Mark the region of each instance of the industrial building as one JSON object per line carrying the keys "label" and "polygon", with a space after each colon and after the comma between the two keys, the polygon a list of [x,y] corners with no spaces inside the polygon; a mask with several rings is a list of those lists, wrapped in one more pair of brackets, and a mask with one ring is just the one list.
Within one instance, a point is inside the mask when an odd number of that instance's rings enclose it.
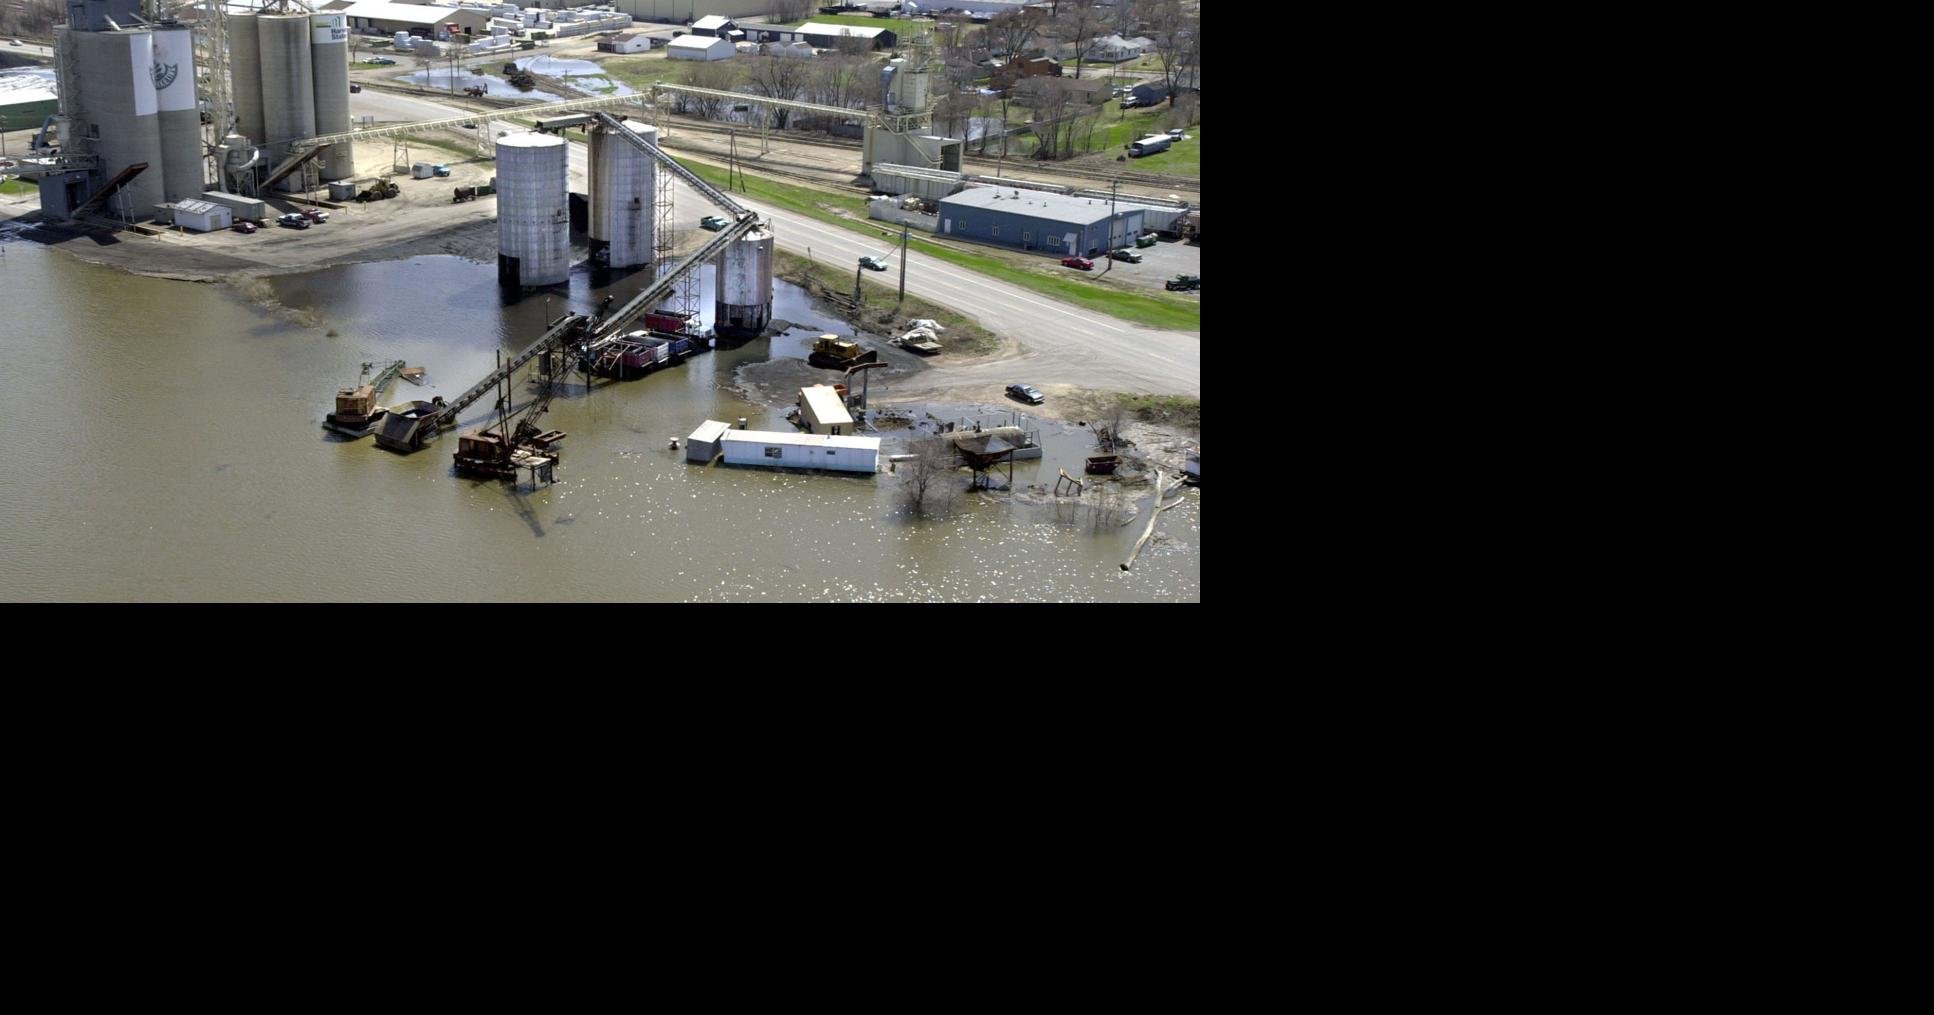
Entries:
{"label": "industrial building", "polygon": [[855,26],[851,25],[809,22],[792,29],[778,29],[783,33],[790,33],[790,37],[770,41],[805,41],[818,48],[835,48],[842,38],[855,38],[868,40],[873,50],[893,48],[897,46],[897,33],[887,29]]}
{"label": "industrial building", "polygon": [[730,39],[735,42],[745,41],[745,35],[732,20],[721,15],[708,15],[697,20],[691,26],[691,34],[704,36]]}
{"label": "industrial building", "polygon": [[1126,244],[1143,231],[1143,211],[1139,208],[1120,208],[1111,213],[1109,201],[1025,190],[990,187],[968,189],[939,201],[940,234],[1059,256],[1096,256]]}
{"label": "industrial building", "polygon": [[662,24],[681,24],[689,20],[714,15],[736,18],[765,14],[769,5],[765,0],[609,0],[612,6],[637,20]]}
{"label": "industrial building", "polygon": [[716,438],[727,464],[877,473],[880,438],[739,430],[727,430]]}
{"label": "industrial building", "polygon": [[729,39],[692,35],[685,35],[672,39],[667,46],[667,58],[678,60],[711,61],[730,59],[735,53],[734,43]]}
{"label": "industrial building", "polygon": [[55,27],[62,155],[70,164],[39,176],[42,210],[62,217],[96,209],[128,219],[147,218],[162,202],[192,199],[206,189],[206,166],[199,111],[192,33],[188,25],[167,21],[145,26],[139,19],[141,0],[74,0],[69,6],[69,24]]}
{"label": "industrial building", "polygon": [[812,434],[837,435],[853,426],[854,421],[847,409],[839,392],[833,386],[821,384],[801,388],[797,402],[801,415],[801,420]]}
{"label": "industrial building", "polygon": [[630,54],[646,52],[652,48],[653,40],[651,36],[639,33],[625,33],[597,43],[599,51],[621,54]]}
{"label": "industrial building", "polygon": [[59,109],[58,85],[53,71],[38,67],[0,72],[0,130],[8,131],[40,127],[48,116],[54,115]]}
{"label": "industrial building", "polygon": [[1015,12],[1035,4],[1035,0],[905,0],[903,5],[906,13],[915,16],[935,16],[948,12],[984,15],[996,15]]}
{"label": "industrial building", "polygon": [[492,10],[484,8],[462,8],[393,2],[389,0],[360,0],[337,13],[346,17],[350,28],[360,34],[376,34],[390,36],[400,32],[423,38],[442,40],[452,38],[446,26],[453,23],[458,26],[458,34],[488,35]]}

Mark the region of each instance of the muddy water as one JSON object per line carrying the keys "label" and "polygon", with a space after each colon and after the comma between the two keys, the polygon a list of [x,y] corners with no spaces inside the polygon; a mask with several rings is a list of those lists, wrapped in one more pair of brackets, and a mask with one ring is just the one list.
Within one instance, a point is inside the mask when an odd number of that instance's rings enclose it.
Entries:
{"label": "muddy water", "polygon": [[[245,299],[234,288],[127,276],[9,236],[0,225],[0,395],[12,439],[8,466],[0,471],[0,600],[392,600],[403,589],[440,601],[1199,600],[1199,500],[1167,513],[1132,575],[1118,571],[1140,523],[1097,534],[1044,508],[971,494],[946,521],[915,521],[902,510],[895,476],[841,477],[688,465],[664,445],[708,417],[783,428],[782,410],[749,403],[729,391],[734,367],[766,358],[768,340],[706,355],[638,381],[567,391],[543,422],[570,433],[557,485],[532,491],[452,473],[453,434],[408,457],[329,437],[318,425],[335,389],[354,380],[361,362],[403,358],[430,371],[423,388],[398,382],[391,399],[455,394],[489,369],[495,352],[526,345],[548,312],[542,294],[505,305],[490,265],[439,256],[331,269],[272,282],[279,309]],[[549,314],[593,308],[606,290],[624,299],[644,278],[600,280],[581,272],[550,298]],[[1017,465],[1017,486],[1052,482],[1058,467],[1077,471],[1086,433],[1053,431],[1046,460]],[[775,316],[826,328],[794,292],[782,292]],[[488,397],[465,413],[465,424],[481,422],[492,406]]]}

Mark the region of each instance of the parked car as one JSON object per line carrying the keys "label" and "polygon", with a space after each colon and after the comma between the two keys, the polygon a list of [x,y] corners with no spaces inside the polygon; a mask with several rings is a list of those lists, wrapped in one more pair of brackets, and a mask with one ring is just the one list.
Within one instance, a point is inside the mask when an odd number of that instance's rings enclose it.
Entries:
{"label": "parked car", "polygon": [[305,209],[298,213],[313,223],[318,224],[326,223],[329,219],[329,214],[327,211],[318,209]]}
{"label": "parked car", "polygon": [[1044,394],[1031,386],[1017,383],[1009,385],[1006,390],[1007,395],[1027,404],[1035,405],[1042,404],[1045,400]]}
{"label": "parked car", "polygon": [[287,213],[278,218],[278,224],[287,227],[299,229],[309,229],[313,223],[306,217],[298,213]]}
{"label": "parked car", "polygon": [[9,46],[18,47],[23,45],[22,41],[17,38],[10,40]]}
{"label": "parked car", "polygon": [[1126,95],[1119,100],[1119,109],[1127,109],[1136,108],[1139,104],[1137,99],[1131,95]]}
{"label": "parked car", "polygon": [[1171,138],[1179,140],[1185,138],[1185,131],[1181,128],[1169,129],[1166,133]]}
{"label": "parked car", "polygon": [[258,226],[253,222],[244,220],[235,222],[232,226],[233,231],[245,234],[252,234],[258,231]]}
{"label": "parked car", "polygon": [[1201,289],[1201,280],[1199,276],[1179,274],[1165,283],[1165,288],[1170,291],[1195,291]]}
{"label": "parked car", "polygon": [[870,256],[864,256],[859,259],[860,265],[866,269],[878,271],[885,271],[889,269],[886,261],[878,257]]}
{"label": "parked car", "polygon": [[720,216],[707,216],[702,219],[700,223],[701,227],[710,231],[721,231],[729,225],[729,220]]}
{"label": "parked car", "polygon": [[387,66],[394,65],[398,62],[389,58],[379,56],[370,58],[367,62],[373,64]]}
{"label": "parked car", "polygon": [[436,177],[450,177],[451,171],[447,165],[438,164],[433,166],[433,175]]}
{"label": "parked car", "polygon": [[1130,248],[1122,248],[1112,251],[1109,256],[1113,259],[1136,264],[1142,263],[1143,257]]}
{"label": "parked car", "polygon": [[1085,258],[1073,256],[1062,259],[1060,263],[1064,266],[1086,271],[1093,269],[1093,262]]}

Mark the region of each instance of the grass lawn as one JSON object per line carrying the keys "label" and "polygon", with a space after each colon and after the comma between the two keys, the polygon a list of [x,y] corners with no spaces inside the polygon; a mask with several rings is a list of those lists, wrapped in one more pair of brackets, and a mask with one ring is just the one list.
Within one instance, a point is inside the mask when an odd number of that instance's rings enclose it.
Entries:
{"label": "grass lawn", "polygon": [[376,69],[386,66],[392,66],[392,64],[381,64],[365,61],[363,62],[356,62],[349,64],[350,69],[359,70],[365,70]]}
{"label": "grass lawn", "polygon": [[[640,55],[615,58],[602,62],[605,75],[639,90],[653,83],[682,83],[679,79],[690,68],[696,65],[693,61],[672,61],[661,55],[645,56]],[[734,66],[728,62],[727,67]]]}
{"label": "grass lawn", "polygon": [[18,195],[37,194],[39,189],[37,184],[15,179],[0,181],[0,194]]}
{"label": "grass lawn", "polygon": [[[1080,278],[1058,277],[1047,270],[1062,271],[1049,257],[1025,255],[1027,268],[990,253],[973,252],[914,237],[908,241],[911,250],[1127,321],[1165,329],[1200,330],[1200,303],[1151,293],[1129,292]],[[875,236],[888,225],[867,218],[864,198],[789,185],[747,174],[745,195],[850,231]],[[713,185],[725,187],[727,174],[723,169],[681,157],[680,163]],[[828,208],[846,210],[852,217],[841,216]]]}

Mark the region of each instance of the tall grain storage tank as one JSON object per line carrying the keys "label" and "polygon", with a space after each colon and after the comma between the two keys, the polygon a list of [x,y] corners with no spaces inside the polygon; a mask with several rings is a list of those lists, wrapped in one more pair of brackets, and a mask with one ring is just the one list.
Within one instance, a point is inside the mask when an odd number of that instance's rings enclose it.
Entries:
{"label": "tall grain storage tank", "polygon": [[772,296],[773,252],[773,233],[758,227],[727,246],[719,261],[714,330],[721,336],[754,336],[765,329],[770,320]]}
{"label": "tall grain storage tank", "polygon": [[231,129],[255,144],[261,144],[266,140],[264,126],[258,16],[253,14],[229,14],[226,19],[229,41],[230,89],[236,121]]}
{"label": "tall grain storage tank", "polygon": [[[592,262],[610,268],[628,268],[652,262],[656,163],[649,155],[602,125],[591,131],[589,148],[590,196],[588,232]],[[648,143],[656,144],[657,128],[627,122],[623,126]]]}
{"label": "tall grain storage tank", "polygon": [[[153,33],[147,30],[68,31],[73,60],[70,84],[79,84],[79,117],[88,127],[83,149],[100,155],[104,183],[134,163],[147,163],[148,168],[122,187],[128,210],[137,217],[147,217],[164,199],[164,165],[154,73],[155,55]],[[121,206],[123,198],[115,195],[106,201],[109,207]]]}
{"label": "tall grain storage tank", "polygon": [[[350,131],[347,29],[345,15],[340,12],[312,15],[311,53],[316,133],[321,135]],[[333,145],[320,157],[323,163],[321,179],[325,181],[347,180],[355,175],[352,145],[344,142]]]}
{"label": "tall grain storage tank", "polygon": [[497,200],[499,234],[499,283],[505,286],[540,286],[566,282],[569,274],[568,144],[561,136],[525,132],[496,140]]}
{"label": "tall grain storage tank", "polygon": [[163,156],[163,187],[165,199],[170,202],[197,199],[206,189],[206,152],[203,145],[192,32],[188,25],[164,24],[153,29],[154,53],[151,73],[157,96],[160,139]]}
{"label": "tall grain storage tank", "polygon": [[[313,137],[316,133],[313,72],[311,50],[310,13],[290,15],[261,15],[257,18],[262,86],[265,144],[271,166],[280,164],[289,154],[291,140]],[[280,185],[281,189],[292,192],[302,191],[306,170],[286,177]]]}

